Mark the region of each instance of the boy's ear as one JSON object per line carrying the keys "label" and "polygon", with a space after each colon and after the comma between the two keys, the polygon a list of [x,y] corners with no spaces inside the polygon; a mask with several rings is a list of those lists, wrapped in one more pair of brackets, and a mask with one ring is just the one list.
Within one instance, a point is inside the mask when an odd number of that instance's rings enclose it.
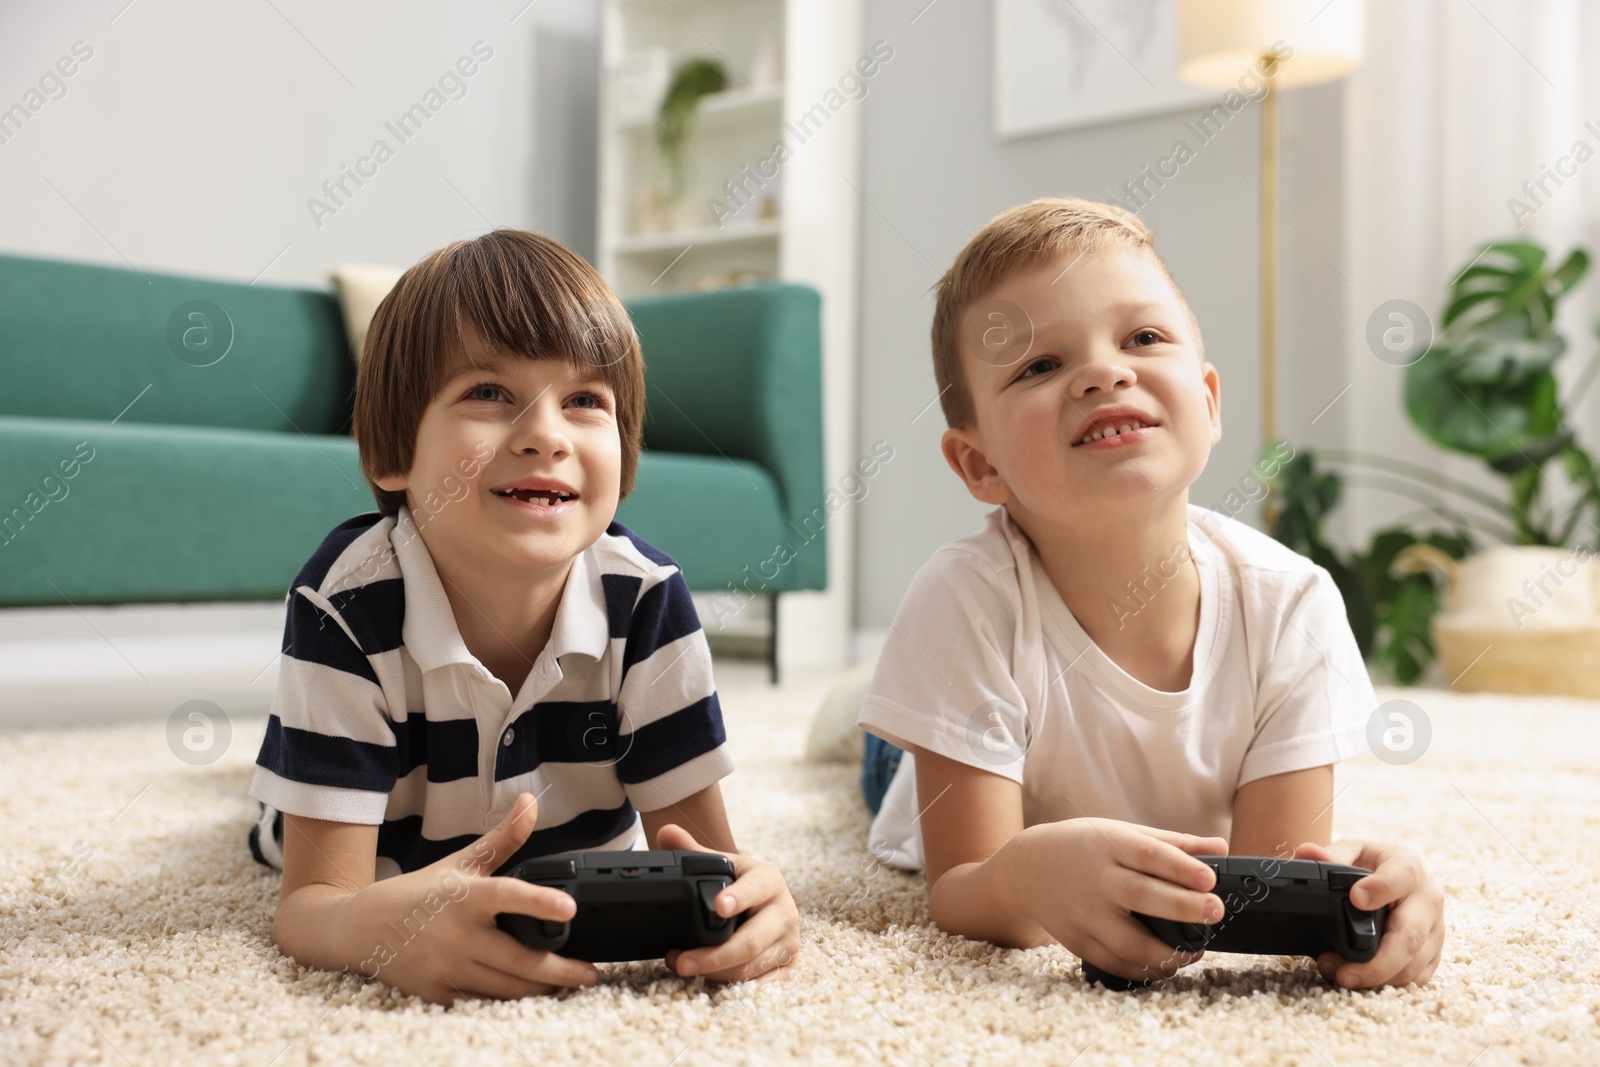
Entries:
{"label": "boy's ear", "polygon": [[961,479],[973,497],[984,503],[996,506],[1004,505],[1013,495],[998,471],[983,452],[981,441],[973,431],[963,428],[951,428],[946,430],[941,439],[941,450],[949,466]]}
{"label": "boy's ear", "polygon": [[408,487],[408,477],[404,474],[393,474],[372,479],[379,488],[387,492],[398,492],[405,491]]}
{"label": "boy's ear", "polygon": [[1218,369],[1210,362],[1202,362],[1202,390],[1205,394],[1211,427],[1210,442],[1214,446],[1219,442],[1222,434],[1220,418],[1220,379]]}

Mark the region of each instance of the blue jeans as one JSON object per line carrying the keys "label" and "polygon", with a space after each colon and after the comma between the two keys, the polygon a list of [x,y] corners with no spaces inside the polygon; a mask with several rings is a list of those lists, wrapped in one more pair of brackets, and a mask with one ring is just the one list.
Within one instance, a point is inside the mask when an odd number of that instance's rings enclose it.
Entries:
{"label": "blue jeans", "polygon": [[865,751],[860,780],[864,798],[869,809],[875,814],[880,810],[886,792],[901,761],[903,750],[868,732],[865,736]]}

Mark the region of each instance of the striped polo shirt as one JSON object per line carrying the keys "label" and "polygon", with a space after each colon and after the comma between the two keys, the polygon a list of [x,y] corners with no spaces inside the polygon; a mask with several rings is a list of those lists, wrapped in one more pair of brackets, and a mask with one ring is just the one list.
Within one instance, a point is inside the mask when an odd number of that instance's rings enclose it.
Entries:
{"label": "striped polo shirt", "polygon": [[673,560],[615,521],[572,565],[548,640],[515,696],[466,649],[438,574],[408,506],[392,517],[366,512],[337,526],[298,574],[289,593],[279,680],[249,794],[261,803],[248,840],[255,859],[281,871],[283,814],[379,826],[375,878],[413,871],[468,846],[505,816],[522,791],[539,797],[538,823],[523,847],[500,866],[501,871],[530,856],[577,850],[643,847],[639,813],[672,805],[714,784],[731,771],[709,650],[683,577]]}

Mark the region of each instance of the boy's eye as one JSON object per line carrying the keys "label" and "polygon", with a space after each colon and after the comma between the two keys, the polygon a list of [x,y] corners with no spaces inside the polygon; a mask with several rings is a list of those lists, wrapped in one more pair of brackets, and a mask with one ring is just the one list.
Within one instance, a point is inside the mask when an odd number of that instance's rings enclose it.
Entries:
{"label": "boy's eye", "polygon": [[479,383],[473,387],[467,394],[467,398],[471,399],[492,400],[497,399],[497,397],[480,395],[486,392],[493,393],[503,393],[501,387],[492,383]]}
{"label": "boy's eye", "polygon": [[1019,378],[1026,378],[1046,373],[1056,365],[1054,358],[1042,357],[1030,363],[1023,371]]}
{"label": "boy's eye", "polygon": [[1148,344],[1154,344],[1161,343],[1161,335],[1152,330],[1146,329],[1140,331],[1134,335],[1135,342],[1142,338],[1150,338]]}
{"label": "boy's eye", "polygon": [[605,410],[606,406],[605,399],[596,393],[586,392],[573,396],[572,403],[581,408],[592,410]]}

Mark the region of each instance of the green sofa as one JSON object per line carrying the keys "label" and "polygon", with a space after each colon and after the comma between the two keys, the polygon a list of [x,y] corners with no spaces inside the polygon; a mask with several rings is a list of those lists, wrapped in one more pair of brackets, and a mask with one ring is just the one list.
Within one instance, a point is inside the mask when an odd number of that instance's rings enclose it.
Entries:
{"label": "green sofa", "polygon": [[[374,506],[349,433],[354,371],[335,298],[325,291],[252,285],[12,256],[0,258],[0,606],[282,599],[296,571],[334,525]],[[713,293],[665,296],[630,304],[647,363],[648,413],[636,486],[617,518],[679,561],[692,589],[717,590],[743,583],[782,544],[801,545],[823,498],[819,296],[808,287],[772,285]],[[824,586],[824,539],[816,538],[764,581],[763,594]]]}

